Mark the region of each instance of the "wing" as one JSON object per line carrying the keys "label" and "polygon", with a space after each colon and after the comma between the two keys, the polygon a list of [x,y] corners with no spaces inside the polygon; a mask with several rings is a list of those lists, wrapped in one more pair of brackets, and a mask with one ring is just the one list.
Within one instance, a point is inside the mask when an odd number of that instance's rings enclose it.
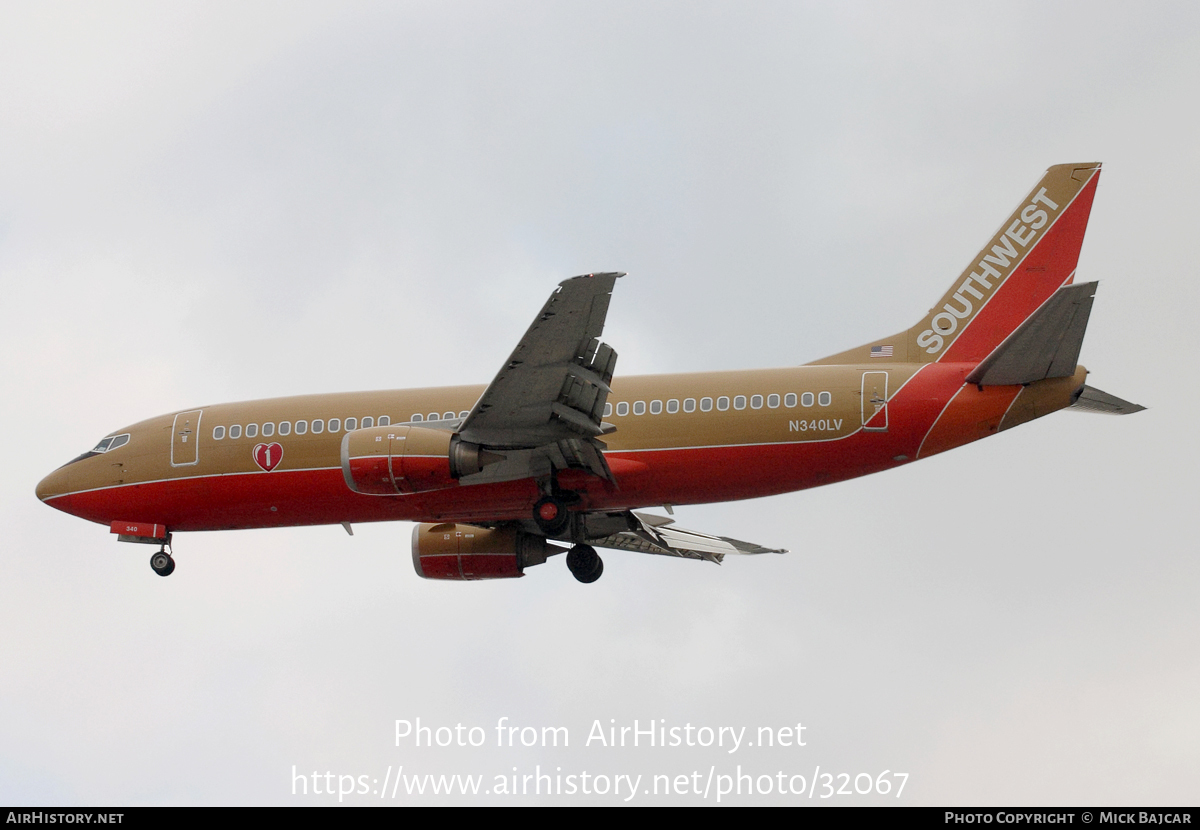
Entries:
{"label": "wing", "polygon": [[712,535],[677,527],[669,527],[675,523],[671,518],[632,511],[622,513],[587,517],[587,530],[592,533],[609,533],[588,538],[587,543],[595,547],[599,547],[705,560],[720,564],[726,554],[787,553],[782,549],[775,549],[727,537]]}
{"label": "wing", "polygon": [[462,424],[458,437],[504,459],[460,479],[465,485],[548,475],[551,469],[579,468],[616,483],[601,452],[606,447],[597,437],[615,429],[601,421],[618,355],[600,340],[615,280],[624,274],[615,272],[578,276],[562,282],[543,307],[511,355]]}

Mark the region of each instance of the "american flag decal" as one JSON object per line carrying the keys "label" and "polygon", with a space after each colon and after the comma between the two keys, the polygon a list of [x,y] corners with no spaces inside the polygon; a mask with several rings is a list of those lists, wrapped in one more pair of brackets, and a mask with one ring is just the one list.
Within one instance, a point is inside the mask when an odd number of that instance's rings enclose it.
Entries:
{"label": "american flag decal", "polygon": [[871,358],[878,358],[893,357],[893,346],[891,345],[871,346],[870,355]]}

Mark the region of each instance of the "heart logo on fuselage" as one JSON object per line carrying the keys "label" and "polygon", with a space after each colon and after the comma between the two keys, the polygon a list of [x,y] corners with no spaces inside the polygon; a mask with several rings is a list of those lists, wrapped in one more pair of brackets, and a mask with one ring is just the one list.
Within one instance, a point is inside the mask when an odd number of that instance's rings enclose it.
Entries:
{"label": "heart logo on fuselage", "polygon": [[258,443],[253,450],[253,458],[257,465],[265,471],[272,471],[282,461],[283,449],[279,443],[273,442],[269,444]]}

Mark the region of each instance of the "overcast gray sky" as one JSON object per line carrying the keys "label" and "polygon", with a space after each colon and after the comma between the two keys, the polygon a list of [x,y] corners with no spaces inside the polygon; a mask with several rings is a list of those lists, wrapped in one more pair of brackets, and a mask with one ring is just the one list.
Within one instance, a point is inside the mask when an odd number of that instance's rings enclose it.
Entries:
{"label": "overcast gray sky", "polygon": [[[333,804],[337,797],[311,795],[313,771],[380,781],[393,774],[533,774],[646,775],[633,803],[714,803],[714,797],[644,795],[653,775],[796,775],[908,773],[902,797],[745,795],[732,804],[1195,804],[1200,798],[1200,574],[1192,525],[1197,510],[1194,353],[1200,12],[1194,3],[0,3],[0,416],[8,442],[0,574],[0,804]],[[681,525],[792,550],[714,565],[610,552],[601,582],[580,586],[556,559],[519,580],[467,585],[422,581],[412,572],[407,524],[179,535],[172,578],[152,574],[146,550],[37,503],[32,490],[42,476],[122,425],[188,406],[279,395],[488,381],[558,280],[593,270],[622,270],[605,331],[624,374],[798,365],[916,323],[1049,164],[1099,160],[1105,164],[1078,275],[1101,282],[1082,356],[1093,385],[1151,408],[1123,420],[1068,411],[910,467],[805,493],[676,511]],[[593,724],[634,723],[684,727],[804,727],[805,747],[611,748],[585,744]],[[484,727],[489,741],[479,748],[395,746],[395,720]],[[622,796],[377,798],[374,784],[345,803],[621,803]],[[567,726],[569,748],[496,748],[494,725],[505,716],[513,726]]]}

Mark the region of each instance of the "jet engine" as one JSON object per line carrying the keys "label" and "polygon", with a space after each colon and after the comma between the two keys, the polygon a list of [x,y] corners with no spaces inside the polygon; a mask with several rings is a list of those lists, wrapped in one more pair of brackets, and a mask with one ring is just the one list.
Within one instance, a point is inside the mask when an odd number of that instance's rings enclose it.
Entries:
{"label": "jet engine", "polygon": [[348,432],[342,440],[341,459],[346,484],[353,491],[369,495],[396,495],[423,492],[456,486],[458,477],[481,471],[484,464],[502,459],[444,430],[404,425],[388,425]]}
{"label": "jet engine", "polygon": [[562,551],[547,543],[545,538],[527,533],[514,527],[491,529],[452,523],[431,524],[423,523],[414,527],[412,539],[412,554],[415,571],[423,578],[462,581],[522,577],[524,568],[544,563],[549,555]]}

